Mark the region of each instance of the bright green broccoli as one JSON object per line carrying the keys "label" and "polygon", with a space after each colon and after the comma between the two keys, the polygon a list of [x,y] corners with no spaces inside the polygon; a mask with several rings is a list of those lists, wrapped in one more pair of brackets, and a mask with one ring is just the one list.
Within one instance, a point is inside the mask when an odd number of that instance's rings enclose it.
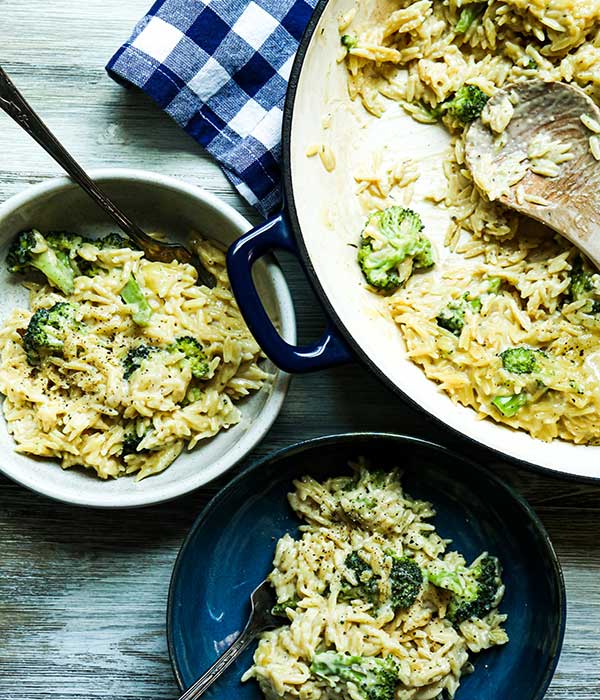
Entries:
{"label": "bright green broccoli", "polygon": [[409,557],[398,557],[392,556],[393,561],[390,573],[391,593],[391,604],[394,611],[405,610],[413,605],[421,590],[423,582],[423,574],[419,566]]}
{"label": "bright green broccoli", "polygon": [[310,668],[314,675],[329,682],[332,687],[342,684],[352,685],[352,692],[351,697],[355,700],[393,700],[395,696],[395,690],[398,683],[398,667],[392,655],[385,658],[354,656],[343,654],[331,650],[315,654]]}
{"label": "bright green broccoli", "polygon": [[194,338],[190,336],[183,336],[176,339],[173,343],[168,346],[167,350],[171,352],[178,352],[183,353],[185,357],[184,361],[188,363],[193,377],[197,379],[205,379],[209,373],[210,369],[209,362],[201,344]]}
{"label": "bright green broccoli", "polygon": [[483,302],[478,298],[469,299],[469,292],[465,292],[461,298],[451,302],[441,309],[436,317],[437,324],[441,327],[459,337],[465,324],[465,314],[468,309],[475,313],[479,313]]}
{"label": "bright green broccoli", "polygon": [[129,351],[123,360],[124,374],[124,378],[128,379],[142,364],[146,360],[160,349],[156,347],[143,344],[129,350]]}
{"label": "bright green broccoli", "polygon": [[362,559],[356,550],[347,555],[344,564],[347,569],[352,573],[353,578],[357,581],[356,585],[350,582],[346,579],[343,579],[342,586],[339,596],[339,600],[348,601],[359,599],[374,604],[378,602],[379,596],[378,578],[375,575],[371,567]]}
{"label": "bright green broccoli", "polygon": [[[506,371],[517,374],[535,374],[543,376],[544,367],[539,362],[547,356],[542,350],[519,346],[520,347],[509,348],[500,353],[503,367]],[[492,399],[492,403],[497,409],[501,413],[506,417],[513,417],[524,406],[530,401],[530,396],[523,391],[517,394],[499,395]],[[539,377],[537,382],[540,383]]]}
{"label": "bright green broccoli", "polygon": [[349,51],[354,48],[355,48],[358,43],[358,38],[354,35],[350,35],[346,34],[341,37],[341,44]]}
{"label": "bright green broccoli", "polygon": [[[391,292],[404,284],[412,273],[413,268],[429,268],[434,264],[431,243],[421,232],[424,227],[419,215],[411,210],[397,206],[393,206],[381,211],[372,213],[369,217],[361,238],[358,254],[358,261],[366,281],[372,286],[382,291]],[[368,237],[367,232],[370,226],[377,227],[377,238]]]}
{"label": "bright green broccoli", "polygon": [[453,567],[439,560],[431,565],[427,573],[429,581],[434,585],[452,593],[447,610],[447,618],[456,625],[468,619],[485,617],[492,609],[498,605],[502,590],[501,569],[498,559],[485,553],[478,558],[470,567],[461,566]]}
{"label": "bright green broccoli", "polygon": [[480,88],[472,85],[463,85],[450,97],[434,106],[422,102],[413,104],[413,108],[418,107],[424,114],[425,119],[421,119],[417,118],[417,121],[438,121],[446,112],[454,117],[460,122],[465,125],[473,121],[479,117],[483,109],[489,98]]}
{"label": "bright green broccoli", "polygon": [[75,305],[65,302],[58,302],[48,309],[46,308],[38,309],[31,318],[23,338],[23,345],[29,364],[37,367],[48,355],[61,355],[63,350],[66,336],[81,329],[81,325],[76,319],[77,309]]}
{"label": "bright green broccoli", "polygon": [[487,6],[486,3],[474,3],[466,6],[462,9],[458,20],[454,28],[456,34],[462,34],[466,33],[473,23],[484,11]]}
{"label": "bright green broccoli", "polygon": [[74,271],[70,264],[68,255],[61,250],[52,248],[39,231],[34,229],[29,231],[24,231],[17,235],[10,246],[7,257],[8,270],[12,272],[24,272],[30,269],[35,269],[43,273],[51,285],[57,288],[67,295],[72,293],[74,288]]}
{"label": "bright green broccoli", "polygon": [[131,318],[136,325],[145,326],[149,324],[152,314],[152,310],[145,296],[133,274],[131,274],[129,279],[126,284],[121,290],[120,295],[124,303],[129,305],[131,309]]}
{"label": "bright green broccoli", "polygon": [[529,374],[540,369],[538,359],[545,354],[540,350],[519,346],[520,347],[509,348],[500,353],[500,357],[502,361],[503,368],[509,372],[519,374]]}
{"label": "bright green broccoli", "polygon": [[456,91],[451,99],[444,101],[441,106],[443,112],[447,112],[463,124],[467,124],[474,121],[479,117],[489,98],[481,89],[473,85],[464,85]]}
{"label": "bright green broccoli", "polygon": [[506,417],[513,417],[522,407],[528,403],[529,399],[528,395],[524,392],[520,392],[522,393],[503,396],[496,396],[491,403]]}

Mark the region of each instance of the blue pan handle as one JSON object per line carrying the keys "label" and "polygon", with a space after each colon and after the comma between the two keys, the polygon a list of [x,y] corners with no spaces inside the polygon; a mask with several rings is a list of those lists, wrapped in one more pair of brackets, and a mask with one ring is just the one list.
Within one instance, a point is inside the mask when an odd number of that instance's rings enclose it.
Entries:
{"label": "blue pan handle", "polygon": [[276,249],[285,250],[298,257],[298,251],[290,232],[289,225],[284,214],[279,214],[244,235],[230,247],[227,256],[227,264],[231,285],[239,307],[250,330],[269,358],[282,370],[292,373],[307,373],[346,363],[352,360],[352,354],[345,342],[333,326],[329,325],[323,336],[315,343],[304,346],[293,346],[282,339],[269,318],[263,306],[254,284],[251,271],[253,265],[260,257]]}

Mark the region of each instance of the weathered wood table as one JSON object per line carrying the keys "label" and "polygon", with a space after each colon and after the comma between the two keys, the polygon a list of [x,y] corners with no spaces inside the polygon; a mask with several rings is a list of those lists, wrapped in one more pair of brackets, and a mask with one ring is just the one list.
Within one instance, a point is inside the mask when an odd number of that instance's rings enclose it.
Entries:
{"label": "weathered wood table", "polygon": [[[176,699],[178,692],[171,673],[165,638],[166,597],[171,570],[181,541],[202,506],[223,482],[169,504],[135,511],[105,512],[80,509],[51,502],[0,478],[0,700]],[[116,166],[155,169],[207,188],[252,218],[252,213],[236,195],[216,165],[144,96],[127,92],[107,78],[102,67],[150,4],[148,0],[0,0],[0,61],[65,144],[87,167]],[[600,487],[557,480],[497,463],[496,469],[528,498],[548,528],[564,568],[569,603],[567,633],[558,670],[547,697],[551,700],[590,700],[600,698]],[[487,463],[497,458],[457,439],[408,407],[357,365],[294,379],[283,413],[254,457],[300,439],[332,432],[369,429],[405,432],[443,441]],[[0,115],[0,201],[31,184],[60,173],[56,165],[4,115]],[[301,335],[308,338],[318,333],[324,322],[299,271],[285,262],[297,306]],[[513,699],[521,700],[517,687]]]}

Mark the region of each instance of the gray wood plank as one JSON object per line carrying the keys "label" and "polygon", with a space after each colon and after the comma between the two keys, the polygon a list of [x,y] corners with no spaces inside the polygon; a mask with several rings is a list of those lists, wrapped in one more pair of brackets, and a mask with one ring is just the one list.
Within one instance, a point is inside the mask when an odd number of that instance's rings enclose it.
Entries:
{"label": "gray wood plank", "polygon": [[[200,509],[225,480],[175,502],[142,510],[112,513],[83,510],[53,503],[0,479],[0,698],[8,700],[173,699],[178,693],[170,671],[165,636],[166,594],[171,571],[181,541]],[[113,166],[154,169],[206,187],[252,217],[252,212],[236,195],[216,165],[143,95],[123,90],[107,78],[102,67],[149,5],[151,0],[52,0],[0,0],[0,32],[2,63],[56,133],[87,167]],[[549,700],[596,700],[600,695],[600,586],[600,539],[597,535],[600,486],[579,484],[527,472],[499,463],[495,456],[462,442],[403,403],[357,364],[293,380],[287,404],[274,427],[252,456],[262,455],[302,438],[350,430],[385,430],[415,434],[456,446],[494,467],[529,499],[548,528],[564,567],[569,603],[567,634],[558,670],[547,696]],[[43,179],[60,173],[58,167],[4,116],[0,114],[0,201]],[[315,337],[325,323],[296,264],[284,264],[296,299],[302,337]]]}

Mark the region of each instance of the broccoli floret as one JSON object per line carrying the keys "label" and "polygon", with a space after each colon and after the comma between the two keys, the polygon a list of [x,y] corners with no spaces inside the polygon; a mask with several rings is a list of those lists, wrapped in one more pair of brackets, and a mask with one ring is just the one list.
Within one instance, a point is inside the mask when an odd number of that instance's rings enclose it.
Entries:
{"label": "broccoli floret", "polygon": [[210,369],[209,362],[201,344],[194,338],[190,336],[183,336],[175,340],[172,344],[168,346],[167,350],[171,352],[182,352],[185,356],[185,361],[189,363],[191,371],[193,377],[199,379],[205,379],[209,373]]}
{"label": "broccoli floret", "polygon": [[442,103],[442,108],[462,123],[467,124],[477,119],[480,115],[489,98],[481,89],[473,85],[464,85],[456,91],[451,99],[447,100]]}
{"label": "broccoli floret", "polygon": [[194,403],[200,400],[203,394],[203,390],[197,386],[192,386],[188,388],[186,393],[185,402],[183,402],[187,405]]}
{"label": "broccoli floret", "polygon": [[464,326],[466,310],[469,309],[475,313],[479,313],[482,305],[480,298],[469,299],[469,292],[465,292],[465,294],[458,300],[450,302],[447,306],[441,309],[436,318],[437,324],[441,327],[459,337]]}
{"label": "broccoli floret", "polygon": [[130,454],[136,454],[138,450],[137,449],[139,445],[143,438],[143,436],[139,436],[136,432],[132,432],[125,435],[123,440],[123,444],[121,454],[122,456],[126,456]]}
{"label": "broccoli floret", "polygon": [[[195,339],[189,336],[185,336],[179,338],[166,348],[166,352],[179,352],[184,354],[183,362],[189,363],[193,377],[199,379],[205,379],[209,372],[209,363],[199,342]],[[125,379],[128,379],[141,365],[146,360],[154,353],[160,350],[158,347],[142,344],[129,351],[123,361]]]}
{"label": "broccoli floret", "polygon": [[573,263],[571,273],[569,287],[566,296],[567,301],[570,302],[583,300],[589,302],[581,309],[585,312],[594,315],[600,314],[600,299],[595,298],[600,295],[600,291],[594,283],[594,274],[584,262],[582,258],[578,256]]}
{"label": "broccoli floret", "polygon": [[158,351],[157,347],[141,344],[128,352],[123,361],[124,373],[124,378],[127,379],[139,368],[144,361],[150,357],[153,353]]}
{"label": "broccoli floret", "polygon": [[413,605],[420,592],[423,582],[423,574],[419,566],[410,557],[392,557],[393,561],[390,573],[391,593],[391,604],[394,611],[407,609]]}
{"label": "broccoli floret", "polygon": [[491,402],[505,417],[513,417],[529,400],[528,395],[524,392],[520,392],[522,393],[503,396],[496,396]]}
{"label": "broccoli floret", "polygon": [[353,656],[329,650],[315,655],[311,664],[311,672],[316,676],[325,680],[333,687],[342,684],[353,684],[351,697],[357,700],[393,700],[395,696],[395,690],[398,683],[398,667],[392,655],[385,658]]}
{"label": "broccoli floret", "polygon": [[287,618],[287,609],[296,610],[299,601],[295,598],[287,600],[273,606],[271,610],[272,615]]}
{"label": "broccoli floret", "polygon": [[502,589],[501,570],[498,559],[485,553],[478,558],[470,567],[459,566],[451,569],[445,562],[438,561],[428,569],[428,578],[431,583],[452,593],[447,610],[447,618],[456,625],[466,620],[473,618],[483,618],[498,604]]}
{"label": "broccoli floret", "polygon": [[91,242],[90,240],[78,234],[62,231],[52,231],[45,235],[46,243],[56,251],[61,251],[69,261],[76,274],[79,274],[80,270],[78,262],[78,251],[82,244]]}
{"label": "broccoli floret", "polygon": [[451,302],[439,312],[436,318],[436,321],[439,326],[459,337],[464,326],[465,312],[465,304],[461,301],[457,301],[455,302]]}
{"label": "broccoli floret", "polygon": [[86,244],[100,247],[97,240],[93,240],[78,234],[60,231],[62,232],[51,232],[46,235],[46,239],[51,246],[56,250],[58,255],[64,255],[73,269],[76,275],[94,276],[101,273],[103,269],[98,263],[90,261],[80,256],[80,247]]}
{"label": "broccoli floret", "polygon": [[39,231],[35,230],[21,232],[12,242],[7,255],[7,262],[8,270],[12,272],[23,272],[33,268],[43,273],[51,285],[61,290],[66,295],[73,293],[74,283],[74,271],[70,264],[68,256],[63,251],[52,248]]}
{"label": "broccoli floret", "polygon": [[95,246],[100,249],[116,249],[133,248],[135,247],[130,240],[116,233],[110,233],[102,238],[90,241]]}
{"label": "broccoli floret", "polygon": [[[365,278],[370,285],[383,291],[390,292],[403,285],[411,275],[413,268],[429,268],[434,264],[431,243],[421,232],[424,228],[420,216],[410,209],[394,206],[370,215],[361,238],[358,254],[358,261]],[[369,238],[366,233],[369,226],[376,226],[384,240]]]}
{"label": "broccoli floret", "polygon": [[592,279],[592,275],[589,271],[585,270],[580,260],[573,265],[570,282],[568,290],[568,294],[573,301],[589,298],[589,293],[593,291],[594,287]]}
{"label": "broccoli floret", "polygon": [[357,551],[352,551],[346,558],[344,564],[352,573],[357,582],[356,586],[345,579],[344,578],[339,596],[339,600],[346,601],[359,599],[373,604],[377,602],[379,598],[379,592],[378,581],[371,567],[362,559]]}
{"label": "broccoli floret", "polygon": [[58,302],[49,309],[43,308],[36,311],[31,318],[23,338],[23,345],[29,364],[33,366],[39,365],[47,355],[61,355],[64,347],[65,335],[80,330],[81,326],[76,319],[76,306],[66,302]]}
{"label": "broccoli floret", "polygon": [[[524,347],[517,347],[504,350],[500,355],[504,369],[509,372],[519,374],[530,374],[543,372],[544,367],[540,365],[540,360],[547,355],[541,350]],[[492,404],[506,417],[513,417],[524,406],[529,402],[530,396],[525,392],[501,396],[497,396],[492,399]]]}
{"label": "broccoli floret", "polygon": [[462,9],[458,20],[455,26],[455,30],[456,34],[462,34],[466,33],[476,19],[482,14],[486,7],[485,2],[480,4],[472,4],[468,5]]}
{"label": "broccoli floret", "polygon": [[152,310],[136,279],[132,274],[120,293],[122,300],[131,307],[131,318],[136,325],[145,326],[149,324],[152,314]]}
{"label": "broccoli floret", "polygon": [[[421,589],[423,581],[423,575],[419,566],[411,559],[407,557],[397,557],[390,553],[392,560],[392,566],[390,572],[390,581],[391,593],[389,602],[394,611],[407,609],[414,603]],[[359,599],[372,604],[380,603],[379,577],[374,574],[372,569],[361,557],[357,551],[353,551],[346,557],[345,565],[352,573],[358,584],[352,584],[344,579],[338,599],[343,601]]]}
{"label": "broccoli floret", "polygon": [[465,125],[477,119],[480,115],[489,98],[480,88],[472,85],[464,85],[456,91],[453,96],[434,106],[420,105],[430,115],[432,120],[437,120],[447,112],[454,117],[460,122]]}
{"label": "broccoli floret", "polygon": [[80,254],[80,248],[86,244],[93,245],[99,249],[133,247],[128,239],[114,233],[97,240],[93,240],[77,234],[64,231],[54,231],[43,235],[37,230],[20,232],[11,245],[7,258],[8,269],[12,272],[25,271],[30,268],[38,269],[45,275],[51,285],[56,287],[66,294],[71,294],[74,286],[74,277],[83,274],[90,276],[100,273],[103,269],[97,264],[84,259]]}
{"label": "broccoli floret", "polygon": [[122,457],[133,454],[140,454],[149,451],[145,449],[141,450],[138,449],[140,444],[150,430],[138,421],[133,421],[128,424],[127,429],[124,435],[121,453]]}
{"label": "broccoli floret", "polygon": [[346,34],[341,37],[341,44],[349,51],[354,48],[355,48],[358,43],[358,38],[354,35],[350,35]]}
{"label": "broccoli floret", "polygon": [[591,302],[584,308],[587,313],[597,314],[600,310],[600,301],[595,298],[596,288],[594,284],[593,273],[586,264],[585,266],[582,258],[578,256],[575,260],[572,265],[569,287],[567,293],[567,297],[569,301],[578,301],[583,300]]}
{"label": "broccoli floret", "polygon": [[509,348],[500,353],[500,357],[502,360],[503,368],[511,373],[524,374],[529,374],[539,369],[538,357],[543,355],[542,351],[521,346],[519,347]]}

